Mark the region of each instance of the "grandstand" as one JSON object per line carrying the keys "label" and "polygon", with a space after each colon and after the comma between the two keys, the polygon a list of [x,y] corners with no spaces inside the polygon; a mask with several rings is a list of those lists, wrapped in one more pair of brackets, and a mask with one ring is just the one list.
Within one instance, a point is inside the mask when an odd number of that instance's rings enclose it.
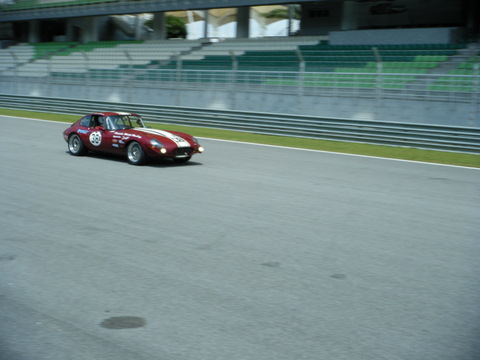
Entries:
{"label": "grandstand", "polygon": [[[387,74],[396,74],[398,80],[394,87],[415,79],[417,75],[422,75],[431,73],[457,75],[474,75],[478,60],[473,51],[468,48],[468,44],[425,44],[403,45],[330,45],[321,37],[304,37],[245,40],[232,39],[221,42],[205,43],[201,41],[121,41],[93,42],[82,44],[72,42],[20,44],[0,51],[0,62],[3,75],[11,75],[31,77],[60,76],[67,77],[73,74],[96,75],[102,77],[102,70],[119,78],[126,70],[143,69],[223,70],[304,72],[309,75],[304,76],[305,86],[333,86],[333,81],[338,81],[337,85],[342,86],[354,83],[342,81],[342,74],[359,73],[357,87],[375,87],[374,79],[378,73]],[[292,85],[299,85],[295,81]]]}

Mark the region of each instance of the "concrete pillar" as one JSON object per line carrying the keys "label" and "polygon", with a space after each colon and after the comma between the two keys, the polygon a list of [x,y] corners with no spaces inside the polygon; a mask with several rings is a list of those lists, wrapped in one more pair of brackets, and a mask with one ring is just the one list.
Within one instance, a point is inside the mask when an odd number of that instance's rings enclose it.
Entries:
{"label": "concrete pillar", "polygon": [[98,23],[99,17],[87,17],[89,18],[85,18],[84,23],[82,35],[82,43],[85,43],[91,41],[98,41],[99,35],[99,28]]}
{"label": "concrete pillar", "polygon": [[295,12],[295,10],[294,5],[287,5],[288,9],[288,29],[287,36],[291,36],[292,34],[292,22],[294,18]]}
{"label": "concrete pillar", "polygon": [[468,0],[463,6],[465,7],[464,11],[465,21],[467,28],[468,35],[472,35],[477,34],[476,42],[480,41],[479,33],[480,35],[480,5],[478,0]]}
{"label": "concrete pillar", "polygon": [[209,16],[209,12],[208,10],[204,10],[204,34],[203,38],[208,38],[208,34]]}
{"label": "concrete pillar", "polygon": [[354,30],[358,29],[358,17],[357,4],[359,4],[355,1],[344,1],[343,4],[343,13],[341,23],[341,30]]}
{"label": "concrete pillar", "polygon": [[164,40],[167,38],[166,23],[166,17],[164,12],[159,12],[154,14],[153,23],[153,32],[152,39],[157,40]]}
{"label": "concrete pillar", "polygon": [[67,19],[66,22],[66,41],[70,41],[68,42],[74,41],[75,36],[74,33],[75,31],[72,19]]}
{"label": "concrete pillar", "polygon": [[40,42],[40,22],[37,20],[31,20],[30,22],[29,20],[29,25],[28,42]]}
{"label": "concrete pillar", "polygon": [[72,24],[70,19],[67,19],[66,22],[66,33],[65,31],[66,37],[66,41],[73,41],[73,32],[74,32]]}
{"label": "concrete pillar", "polygon": [[248,38],[249,36],[249,31],[250,11],[250,7],[239,7],[237,10],[237,32],[236,37],[239,38]]}
{"label": "concrete pillar", "polygon": [[68,18],[66,24],[66,41],[84,42],[85,40],[83,34],[85,33],[86,23],[86,18]]}
{"label": "concrete pillar", "polygon": [[134,36],[135,40],[141,40],[142,36],[142,29],[143,21],[139,13],[136,15],[135,24],[135,34]]}

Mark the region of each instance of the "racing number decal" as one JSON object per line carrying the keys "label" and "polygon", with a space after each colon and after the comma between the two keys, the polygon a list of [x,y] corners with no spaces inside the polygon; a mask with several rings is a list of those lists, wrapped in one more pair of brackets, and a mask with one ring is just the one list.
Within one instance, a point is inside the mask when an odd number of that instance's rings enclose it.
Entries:
{"label": "racing number decal", "polygon": [[89,139],[93,146],[99,146],[100,145],[102,140],[102,136],[101,132],[94,132],[90,134]]}

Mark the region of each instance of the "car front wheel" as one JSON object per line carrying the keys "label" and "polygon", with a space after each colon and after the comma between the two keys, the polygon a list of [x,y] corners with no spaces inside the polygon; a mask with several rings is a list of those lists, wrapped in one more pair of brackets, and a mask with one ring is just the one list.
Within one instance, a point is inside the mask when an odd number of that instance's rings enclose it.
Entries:
{"label": "car front wheel", "polygon": [[69,137],[68,142],[68,149],[70,153],[71,154],[77,156],[85,155],[87,152],[87,148],[86,150],[85,146],[80,138],[77,134],[73,134]]}
{"label": "car front wheel", "polygon": [[145,163],[146,161],[146,156],[144,151],[141,146],[138,142],[132,142],[128,145],[127,152],[128,162],[133,165],[140,165]]}

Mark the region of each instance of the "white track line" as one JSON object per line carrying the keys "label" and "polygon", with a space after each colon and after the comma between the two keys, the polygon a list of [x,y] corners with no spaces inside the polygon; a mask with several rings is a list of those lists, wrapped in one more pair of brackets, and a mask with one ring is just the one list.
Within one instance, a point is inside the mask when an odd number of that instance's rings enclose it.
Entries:
{"label": "white track line", "polygon": [[[386,160],[404,162],[420,164],[426,164],[431,165],[452,167],[468,169],[480,170],[480,168],[463,166],[435,163],[419,161],[400,159],[379,157],[375,156],[368,155],[354,154],[337,152],[321,150],[309,149],[290,147],[286,146],[263,144],[246,142],[229,140],[217,139],[207,138],[203,138],[204,139],[219,141],[230,142],[232,143],[247,144],[268,147],[281,148],[286,149],[306,151],[323,153],[340,155],[367,158]],[[200,136],[196,138],[203,139]]]}
{"label": "white track line", "polygon": [[[337,152],[320,150],[308,149],[292,147],[276,145],[263,144],[247,142],[230,140],[218,139],[212,138],[198,137],[196,138],[202,139],[225,142],[252,145],[277,148],[294,150],[314,152],[347,156],[366,158],[386,160],[392,161],[405,162],[409,163],[451,167],[459,168],[476,170],[480,170],[480,168],[471,167],[427,162],[400,159],[379,157],[367,155],[352,154],[346,153]],[[66,124],[73,124],[69,122],[54,121],[21,117],[2,115],[0,117],[14,118],[35,121],[55,123]]]}

